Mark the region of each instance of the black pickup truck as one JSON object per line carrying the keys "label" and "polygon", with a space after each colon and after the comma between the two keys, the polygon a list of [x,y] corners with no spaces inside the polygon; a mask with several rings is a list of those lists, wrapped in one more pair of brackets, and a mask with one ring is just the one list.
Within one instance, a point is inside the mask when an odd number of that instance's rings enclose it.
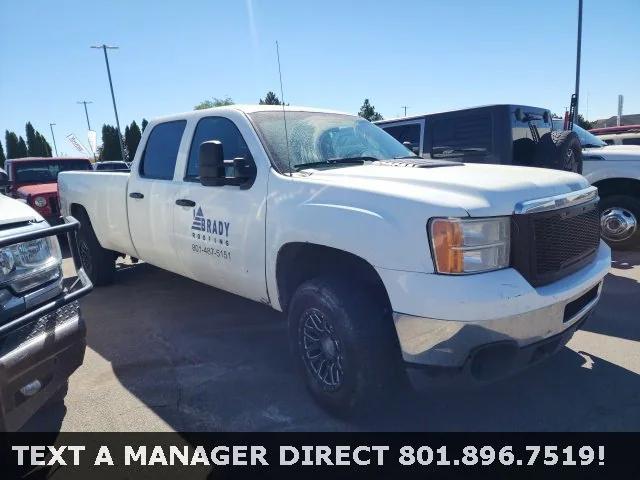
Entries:
{"label": "black pickup truck", "polygon": [[425,157],[451,159],[469,163],[501,164],[550,168],[582,173],[582,149],[577,135],[573,132],[553,131],[551,113],[548,109],[521,105],[498,104],[437,113],[419,115],[375,122],[381,128],[408,147],[417,154]]}
{"label": "black pickup truck", "polygon": [[[0,194],[0,431],[16,431],[37,411],[48,402],[62,399],[66,393],[69,376],[82,364],[86,347],[85,338],[86,331],[77,300],[91,291],[93,286],[81,266],[75,236],[79,223],[72,217],[65,218],[62,224],[52,227],[28,205]],[[77,279],[70,287],[64,284],[61,253],[57,236],[66,234],[77,272]],[[7,180],[6,174],[0,173],[0,189]]]}

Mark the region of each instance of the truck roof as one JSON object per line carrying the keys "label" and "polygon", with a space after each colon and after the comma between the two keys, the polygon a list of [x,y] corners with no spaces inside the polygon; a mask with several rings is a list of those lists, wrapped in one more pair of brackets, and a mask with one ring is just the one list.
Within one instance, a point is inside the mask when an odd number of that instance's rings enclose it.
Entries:
{"label": "truck roof", "polygon": [[85,157],[24,157],[20,158],[7,159],[7,162],[19,162],[46,161],[68,161],[85,160],[89,161],[89,159]]}
{"label": "truck roof", "polygon": [[[205,116],[214,112],[221,112],[239,111],[247,114],[257,112],[267,111],[283,112],[283,105],[266,105],[244,104],[233,104],[233,105],[217,107],[192,111],[154,118],[152,121],[154,123],[187,118]],[[311,112],[341,114],[355,116],[355,114],[347,113],[339,111],[300,106],[290,106],[284,106],[284,110],[288,112]]]}
{"label": "truck roof", "polygon": [[548,108],[514,104],[489,104],[483,105],[442,111],[434,112],[430,112],[403,117],[391,118],[372,122],[376,124],[383,124],[389,122],[393,122],[411,120],[425,118],[423,117],[434,115],[468,111],[473,110],[487,109],[499,107],[513,107],[525,109],[550,110]]}

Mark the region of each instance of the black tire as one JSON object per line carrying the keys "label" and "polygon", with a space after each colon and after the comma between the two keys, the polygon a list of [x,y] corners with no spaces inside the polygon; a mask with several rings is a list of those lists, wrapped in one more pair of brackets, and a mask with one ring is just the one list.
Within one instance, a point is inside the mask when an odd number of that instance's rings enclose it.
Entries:
{"label": "black tire", "polygon": [[572,131],[553,131],[545,134],[541,137],[536,150],[534,158],[534,166],[539,167],[550,168],[578,173],[582,173],[582,148],[578,137],[576,133]]}
{"label": "black tire", "polygon": [[98,241],[87,214],[82,211],[78,216],[81,225],[77,235],[78,247],[80,255],[80,259],[85,272],[95,286],[104,286],[112,283],[115,275],[115,264],[116,256],[114,252],[103,248]]}
{"label": "black tire", "polygon": [[[390,314],[385,307],[363,289],[337,277],[321,277],[306,282],[299,286],[291,301],[288,312],[290,339],[292,350],[308,388],[320,405],[338,416],[350,417],[369,412],[381,405],[383,389],[392,390],[402,377],[400,352],[397,337]],[[314,326],[317,322],[324,331],[320,334]],[[325,356],[319,360],[314,356],[316,351]]]}
{"label": "black tire", "polygon": [[[602,198],[599,205],[601,213],[602,235],[603,239],[610,245],[612,249],[621,250],[627,250],[640,248],[640,225],[637,224],[640,219],[640,200],[636,197],[628,195],[610,195]],[[613,227],[618,227],[618,235],[614,234],[617,229]]]}
{"label": "black tire", "polygon": [[513,164],[520,166],[532,166],[537,146],[533,140],[527,137],[518,139],[513,142]]}

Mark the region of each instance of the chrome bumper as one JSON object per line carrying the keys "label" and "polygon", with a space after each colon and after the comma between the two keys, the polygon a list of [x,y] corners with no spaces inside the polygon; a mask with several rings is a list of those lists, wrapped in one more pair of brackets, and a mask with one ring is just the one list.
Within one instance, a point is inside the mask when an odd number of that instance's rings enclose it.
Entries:
{"label": "chrome bumper", "polygon": [[519,350],[572,330],[587,317],[596,305],[601,295],[602,280],[577,294],[563,301],[529,312],[494,319],[479,321],[461,321],[441,320],[395,313],[394,320],[401,346],[404,361],[413,366],[442,367],[458,370],[465,368],[479,350],[492,345],[511,345],[506,350]]}

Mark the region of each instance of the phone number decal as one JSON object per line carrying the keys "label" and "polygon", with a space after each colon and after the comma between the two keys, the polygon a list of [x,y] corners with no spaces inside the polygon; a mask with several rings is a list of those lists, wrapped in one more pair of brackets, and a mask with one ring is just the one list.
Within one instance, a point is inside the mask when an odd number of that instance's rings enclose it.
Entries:
{"label": "phone number decal", "polygon": [[399,464],[406,466],[418,465],[457,466],[491,465],[497,463],[506,466],[515,465],[520,466],[525,465],[529,466],[542,464],[548,466],[585,466],[593,464],[604,465],[604,447],[582,446],[578,447],[570,446],[563,447],[553,446],[526,446],[524,451],[514,452],[513,446],[506,446],[499,448],[491,446],[465,446],[462,450],[462,455],[458,458],[448,457],[447,445],[434,449],[428,446],[415,447],[411,446],[403,446],[400,450]]}
{"label": "phone number decal", "polygon": [[229,250],[198,245],[199,244],[192,244],[192,252],[204,255],[211,256],[227,260],[231,260],[231,253]]}

